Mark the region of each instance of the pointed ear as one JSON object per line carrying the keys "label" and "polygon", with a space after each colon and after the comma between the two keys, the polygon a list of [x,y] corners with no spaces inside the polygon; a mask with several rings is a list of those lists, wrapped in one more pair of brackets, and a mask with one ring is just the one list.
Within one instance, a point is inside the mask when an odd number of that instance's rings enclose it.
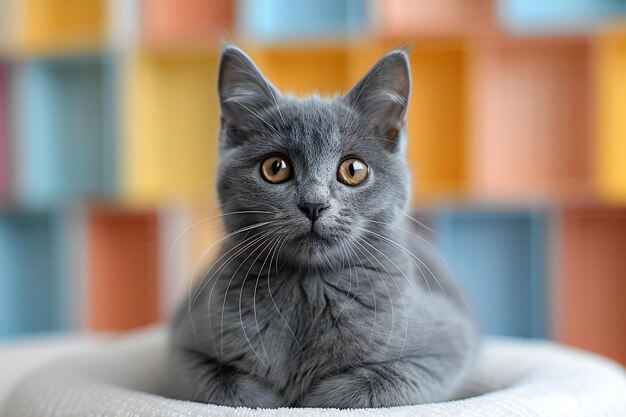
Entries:
{"label": "pointed ear", "polygon": [[277,101],[280,94],[262,74],[249,57],[239,48],[232,46],[227,46],[223,49],[219,69],[218,89],[223,120],[229,125],[238,128],[251,128],[270,122],[263,119],[260,113],[271,107],[277,106]]}
{"label": "pointed ear", "polygon": [[397,149],[400,140],[409,98],[410,86],[410,74],[408,56],[404,50],[395,50],[382,57],[371,69],[344,97],[347,103],[358,112],[374,127],[381,138],[385,139],[385,143],[393,149]]}

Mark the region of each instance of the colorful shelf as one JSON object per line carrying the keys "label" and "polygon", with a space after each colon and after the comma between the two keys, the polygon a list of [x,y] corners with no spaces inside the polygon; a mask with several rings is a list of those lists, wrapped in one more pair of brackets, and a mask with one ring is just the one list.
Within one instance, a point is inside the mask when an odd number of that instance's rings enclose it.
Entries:
{"label": "colorful shelf", "polygon": [[47,206],[79,198],[109,196],[114,191],[116,181],[115,150],[115,121],[113,109],[114,98],[113,85],[113,70],[107,58],[99,55],[29,60],[19,71],[18,86],[20,97],[18,104],[17,128],[21,139],[15,143],[17,150],[16,170],[19,198],[25,204]]}
{"label": "colorful shelf", "polygon": [[560,246],[559,255],[559,275],[557,293],[558,340],[605,355],[626,364],[626,316],[624,308],[624,298],[626,294],[626,282],[624,275],[626,268],[626,210],[622,209],[588,208],[567,208],[561,217],[558,241]]}
{"label": "colorful shelf", "polygon": [[528,337],[546,337],[546,288],[547,284],[546,263],[546,218],[541,210],[517,210],[471,209],[467,210],[449,209],[439,213],[434,229],[439,233],[438,246],[444,259],[448,262],[456,279],[485,332],[492,334]]}

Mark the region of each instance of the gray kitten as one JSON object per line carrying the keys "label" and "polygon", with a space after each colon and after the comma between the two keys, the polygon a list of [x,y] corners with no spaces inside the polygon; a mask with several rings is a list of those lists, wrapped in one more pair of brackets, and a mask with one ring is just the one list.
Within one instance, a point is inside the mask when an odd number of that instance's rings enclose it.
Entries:
{"label": "gray kitten", "polygon": [[298,99],[280,94],[241,50],[227,46],[223,52],[219,72],[219,91],[222,113],[218,177],[218,190],[226,233],[219,256],[181,308],[173,326],[173,358],[185,399],[229,406],[263,407],[331,407],[344,408],[387,407],[450,400],[469,371],[477,349],[478,335],[473,319],[447,269],[416,231],[406,212],[410,193],[410,176],[405,160],[406,135],[404,121],[410,87],[409,65],[405,51],[392,51],[380,59],[365,77],[343,97]]}

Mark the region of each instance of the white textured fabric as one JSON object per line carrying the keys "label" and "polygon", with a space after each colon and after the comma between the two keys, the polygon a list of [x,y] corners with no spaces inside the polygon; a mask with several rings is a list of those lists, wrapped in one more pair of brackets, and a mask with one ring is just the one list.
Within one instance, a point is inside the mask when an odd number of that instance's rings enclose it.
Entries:
{"label": "white textured fabric", "polygon": [[103,342],[89,351],[58,360],[36,371],[19,382],[7,401],[5,417],[110,416],[164,417],[193,416],[238,416],[242,417],[325,416],[377,417],[390,416],[472,416],[489,417],[493,416],[598,417],[626,417],[626,374],[621,366],[599,357],[552,343],[514,339],[490,339],[486,342],[476,371],[465,388],[466,399],[443,403],[382,409],[342,410],[326,409],[287,409],[265,410],[239,409],[173,400],[157,394],[168,379],[166,332],[162,327],[138,333],[115,342]]}

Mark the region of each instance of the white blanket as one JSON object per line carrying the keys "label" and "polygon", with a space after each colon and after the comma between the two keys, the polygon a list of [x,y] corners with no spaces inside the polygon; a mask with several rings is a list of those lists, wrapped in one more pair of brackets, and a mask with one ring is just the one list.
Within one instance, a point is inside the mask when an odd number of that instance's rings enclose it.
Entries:
{"label": "white blanket", "polygon": [[262,416],[266,417],[301,416],[464,416],[626,417],[626,374],[623,367],[600,357],[548,342],[513,339],[489,339],[486,343],[477,369],[464,390],[465,399],[443,403],[383,409],[344,410],[324,409],[289,409],[263,410],[240,409],[178,401],[159,395],[168,379],[166,336],[165,329],[157,328],[137,333],[114,342],[102,342],[85,352],[61,359],[39,369],[19,382],[7,401],[5,417],[110,416],[190,417],[195,416]]}

